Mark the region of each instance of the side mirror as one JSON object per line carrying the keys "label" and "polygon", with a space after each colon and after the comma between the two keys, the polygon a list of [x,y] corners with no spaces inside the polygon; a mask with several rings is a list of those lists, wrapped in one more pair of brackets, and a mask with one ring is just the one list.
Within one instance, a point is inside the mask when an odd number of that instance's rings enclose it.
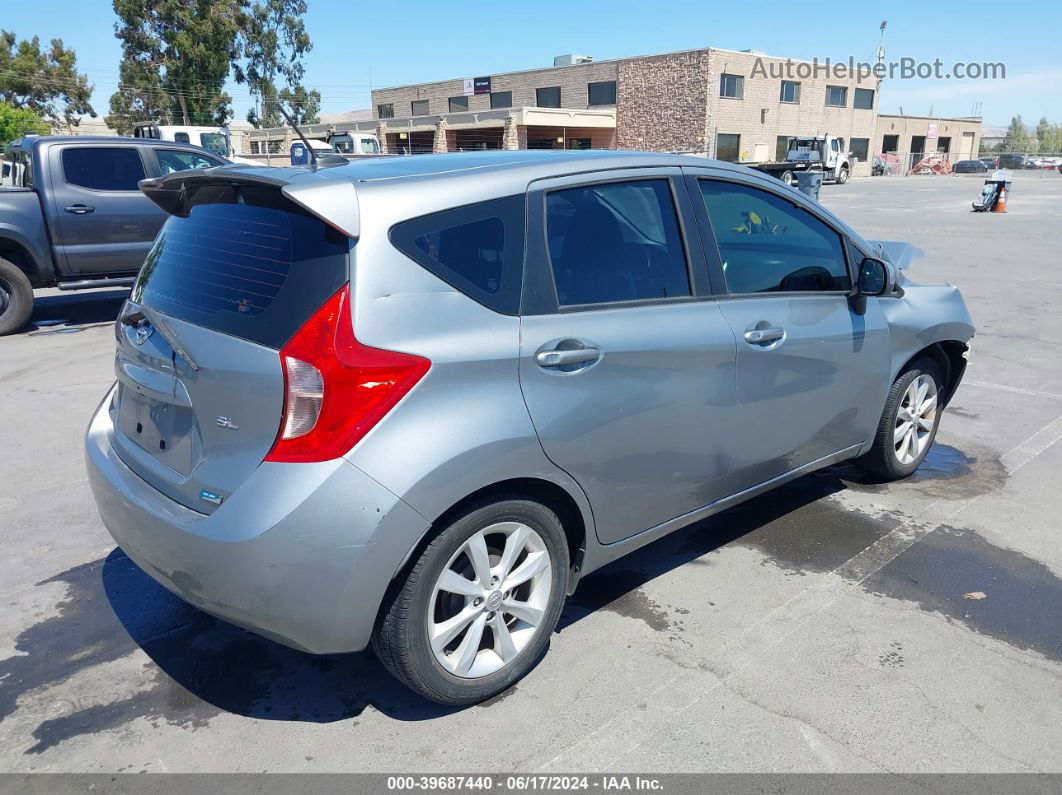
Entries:
{"label": "side mirror", "polygon": [[889,268],[883,261],[872,258],[865,258],[860,265],[857,283],[857,291],[860,295],[869,296],[879,296],[885,293],[889,286]]}

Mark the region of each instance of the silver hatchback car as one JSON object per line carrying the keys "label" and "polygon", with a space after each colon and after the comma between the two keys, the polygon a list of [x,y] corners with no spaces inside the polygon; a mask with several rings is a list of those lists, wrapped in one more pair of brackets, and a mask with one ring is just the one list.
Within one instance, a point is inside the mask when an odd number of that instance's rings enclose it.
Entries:
{"label": "silver hatchback car", "polygon": [[907,476],[922,462],[963,373],[973,326],[956,288],[913,284],[902,272],[912,248],[866,241],[831,213],[787,186],[748,169],[699,158],[641,153],[520,151],[363,160],[332,168],[217,168],[144,181],[141,189],[170,214],[115,325],[117,381],[92,418],[86,441],[89,478],[102,519],[124,552],[165,587],[209,613],[309,653],[349,652],[372,645],[386,668],[425,697],[451,705],[481,701],[511,686],[540,659],[578,578],[674,530],[826,465],[853,458],[886,480]]}

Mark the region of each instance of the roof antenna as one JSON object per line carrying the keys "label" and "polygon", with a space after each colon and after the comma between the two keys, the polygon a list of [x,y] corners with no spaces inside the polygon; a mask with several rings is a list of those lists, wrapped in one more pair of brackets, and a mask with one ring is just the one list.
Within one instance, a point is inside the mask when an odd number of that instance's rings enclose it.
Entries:
{"label": "roof antenna", "polygon": [[288,113],[284,110],[282,102],[275,100],[278,110],[285,120],[293,129],[300,139],[306,148],[309,154],[311,166],[323,166],[346,165],[349,161],[341,155],[330,153],[320,158],[315,149],[310,145],[309,141]]}

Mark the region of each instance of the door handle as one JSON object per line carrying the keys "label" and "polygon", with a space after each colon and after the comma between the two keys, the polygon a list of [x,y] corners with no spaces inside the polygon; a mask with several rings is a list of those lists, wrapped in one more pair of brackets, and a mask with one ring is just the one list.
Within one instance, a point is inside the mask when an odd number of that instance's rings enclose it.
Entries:
{"label": "door handle", "polygon": [[782,339],[785,334],[784,329],[779,327],[771,327],[767,328],[759,328],[751,329],[745,332],[744,336],[747,342],[754,345],[761,345]]}
{"label": "door handle", "polygon": [[542,367],[553,367],[590,362],[597,360],[600,356],[600,350],[596,348],[579,348],[567,350],[554,350],[538,352],[535,357],[537,364]]}
{"label": "door handle", "polygon": [[94,212],[95,207],[82,204],[74,204],[65,208],[65,211],[74,214],[82,215]]}

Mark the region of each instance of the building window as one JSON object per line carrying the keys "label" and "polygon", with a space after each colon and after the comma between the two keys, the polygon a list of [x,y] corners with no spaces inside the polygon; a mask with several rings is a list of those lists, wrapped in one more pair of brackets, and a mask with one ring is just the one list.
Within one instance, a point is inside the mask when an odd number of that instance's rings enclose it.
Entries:
{"label": "building window", "polygon": [[731,74],[723,73],[720,78],[720,97],[742,99],[743,97],[743,76]]}
{"label": "building window", "polygon": [[883,135],[882,152],[885,153],[897,153],[899,146],[899,135]]}
{"label": "building window", "polygon": [[740,159],[740,135],[719,133],[716,142],[716,159],[732,162],[738,162]]}
{"label": "building window", "polygon": [[429,100],[425,99],[423,100],[411,101],[411,115],[416,116],[429,115]]}
{"label": "building window", "polygon": [[394,108],[393,103],[377,104],[377,112],[378,118],[385,119],[394,118]]}
{"label": "building window", "polygon": [[469,107],[469,101],[468,96],[463,95],[459,96],[450,97],[448,101],[449,113],[468,111]]}
{"label": "building window", "polygon": [[792,136],[777,136],[776,141],[776,146],[775,161],[780,162],[785,161],[788,155],[789,143]]}
{"label": "building window", "polygon": [[856,158],[861,162],[866,162],[869,157],[869,144],[870,142],[868,138],[852,138],[850,145],[850,152],[852,156]]}
{"label": "building window", "polygon": [[617,81],[589,82],[587,89],[588,95],[587,106],[598,106],[615,105],[617,98]]}
{"label": "building window", "polygon": [[282,141],[280,140],[271,140],[267,142],[267,152],[270,154],[276,154],[280,153]]}
{"label": "building window", "polygon": [[260,154],[260,148],[259,142],[253,140],[250,144],[250,154]]}
{"label": "building window", "polygon": [[490,107],[493,109],[503,109],[512,107],[512,91],[502,91],[500,92],[492,92],[490,95]]}
{"label": "building window", "polygon": [[572,150],[588,150],[592,148],[592,142],[591,138],[586,137],[568,138],[568,148]]}
{"label": "building window", "polygon": [[873,109],[874,103],[874,90],[860,88],[856,88],[854,94],[854,101],[853,105],[854,109]]}
{"label": "building window", "polygon": [[536,104],[538,107],[561,108],[561,89],[559,86],[536,89]]}
{"label": "building window", "polygon": [[792,81],[781,81],[780,102],[794,104],[798,104],[800,100],[800,83]]}
{"label": "building window", "polygon": [[825,102],[826,106],[835,107],[846,107],[847,103],[847,87],[841,86],[832,86],[828,85],[826,88]]}

